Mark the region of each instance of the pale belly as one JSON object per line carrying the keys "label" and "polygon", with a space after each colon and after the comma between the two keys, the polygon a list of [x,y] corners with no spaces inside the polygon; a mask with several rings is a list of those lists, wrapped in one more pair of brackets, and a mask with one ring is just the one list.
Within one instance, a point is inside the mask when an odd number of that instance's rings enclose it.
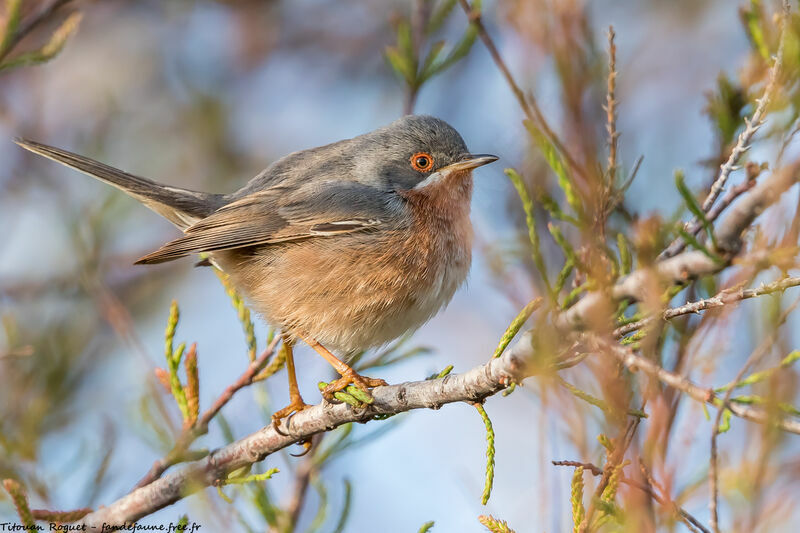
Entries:
{"label": "pale belly", "polygon": [[358,236],[354,238],[316,239],[263,249],[258,253],[247,254],[228,252],[217,258],[237,286],[245,292],[252,306],[269,323],[298,338],[314,339],[341,356],[384,344],[422,325],[447,304],[467,276],[471,259],[471,239],[451,234],[437,237],[435,242],[408,231],[389,236]]}

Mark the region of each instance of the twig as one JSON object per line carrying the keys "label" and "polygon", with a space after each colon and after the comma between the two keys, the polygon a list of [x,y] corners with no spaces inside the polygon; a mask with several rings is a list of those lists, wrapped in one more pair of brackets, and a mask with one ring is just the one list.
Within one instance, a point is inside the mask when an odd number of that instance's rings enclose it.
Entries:
{"label": "twig", "polygon": [[[718,496],[718,468],[717,439],[723,414],[728,408],[732,394],[738,384],[750,368],[756,365],[765,355],[769,353],[775,342],[775,332],[768,336],[750,356],[732,381],[733,385],[726,390],[718,409],[712,428],[709,473],[709,486],[711,494],[709,503],[710,517],[710,525],[714,533],[719,533]],[[776,329],[785,322],[789,315],[800,303],[800,296],[783,312],[776,325]]]}
{"label": "twig", "polygon": [[597,503],[600,499],[609,483],[612,475],[622,463],[626,452],[632,441],[636,430],[641,421],[641,418],[634,418],[629,421],[617,440],[614,449],[602,470],[602,474],[586,512],[582,521],[578,528],[578,533],[584,533],[588,531],[594,514],[597,508]]}
{"label": "twig", "polygon": [[[731,188],[727,194],[717,203],[711,209],[706,216],[706,219],[710,222],[715,221],[726,208],[742,194],[753,188],[757,182],[753,179],[748,179],[747,181]],[[697,223],[701,226],[703,224]]]}
{"label": "twig", "polygon": [[607,293],[596,291],[589,293],[555,319],[557,327],[568,329],[584,329],[588,318],[596,315],[596,310],[604,308],[609,298],[616,302],[624,300],[639,301],[645,294],[645,289],[654,278],[670,283],[677,284],[706,275],[714,274],[726,268],[741,246],[741,235],[765,209],[776,201],[785,192],[796,183],[800,167],[800,162],[795,162],[790,166],[776,171],[768,178],[757,184],[739,199],[730,209],[728,215],[715,229],[716,240],[720,248],[726,255],[724,263],[711,259],[702,252],[697,250],[684,252],[658,262],[651,268],[642,268],[619,280]]}
{"label": "twig", "polygon": [[137,489],[145,486],[156,480],[170,467],[184,461],[197,459],[193,453],[187,453],[189,447],[198,437],[207,433],[210,422],[217,414],[239,390],[252,384],[269,359],[271,358],[281,337],[276,335],[272,342],[265,349],[258,358],[250,363],[244,373],[233,383],[229,385],[207,410],[203,413],[193,425],[184,429],[178,438],[172,450],[164,457],[155,461],[149,470],[133,488]]}
{"label": "twig", "polygon": [[650,486],[659,490],[662,496],[661,500],[654,490],[651,493],[657,502],[671,509],[678,518],[693,532],[700,531],[704,533],[710,532],[694,517],[674,502],[670,497],[668,493],[661,484],[656,481],[640,457],[639,462],[640,470]]}
{"label": "twig", "polygon": [[461,6],[471,22],[475,24],[478,34],[486,47],[493,61],[501,72],[526,116],[531,122],[537,125],[544,133],[548,139],[558,150],[567,162],[581,177],[585,179],[585,171],[577,163],[549,125],[541,111],[535,98],[531,93],[527,97],[517,83],[484,26],[480,12],[472,9],[467,0],[458,0]]}
{"label": "twig", "polygon": [[[687,378],[663,368],[651,360],[636,355],[630,348],[587,334],[588,343],[599,351],[603,351],[613,356],[625,365],[631,371],[641,370],[668,386],[683,392],[696,401],[720,407],[720,403],[713,389],[701,387]],[[731,403],[727,407],[733,415],[751,421],[764,424],[772,424],[781,430],[800,435],[800,421],[787,418],[777,419],[765,410],[739,404]]]}
{"label": "twig", "polygon": [[608,65],[607,92],[606,105],[603,107],[606,112],[606,128],[608,135],[608,143],[609,149],[608,160],[608,164],[606,173],[611,184],[616,175],[617,165],[617,147],[619,134],[616,129],[616,109],[617,103],[615,94],[617,73],[616,68],[616,46],[614,41],[615,37],[613,26],[609,26],[608,33],[608,52],[609,56]]}
{"label": "twig", "polygon": [[619,337],[643,328],[660,319],[665,321],[683,315],[697,313],[704,310],[721,307],[730,303],[782,291],[800,285],[800,277],[790,277],[751,289],[726,289],[721,291],[715,296],[665,310],[660,317],[650,317],[619,327],[612,332],[614,336]]}
{"label": "twig", "polygon": [[702,205],[703,212],[708,212],[722,190],[731,172],[738,169],[737,165],[742,155],[749,149],[752,138],[765,122],[765,113],[776,89],[777,83],[783,60],[786,28],[789,15],[789,7],[788,2],[784,2],[783,15],[781,22],[780,39],[776,58],[769,72],[769,77],[767,85],[761,98],[757,100],[757,106],[751,118],[744,118],[745,128],[738,137],[737,141],[728,158],[720,167],[720,171],[718,175]]}
{"label": "twig", "polygon": [[[734,146],[728,158],[721,166],[717,177],[702,204],[702,210],[707,213],[712,207],[724,187],[731,172],[741,168],[738,164],[741,157],[750,147],[753,136],[764,125],[766,110],[776,89],[780,71],[782,67],[786,29],[789,18],[789,4],[785,1],[783,7],[783,14],[781,25],[779,46],[775,60],[769,72],[769,78],[763,94],[757,101],[757,106],[752,116],[744,119],[745,129],[740,133]],[[660,256],[660,258],[673,256],[685,247],[685,242],[679,237],[668,246]],[[687,233],[695,236],[702,230],[702,222],[696,219],[685,226]]]}
{"label": "twig", "polygon": [[[415,0],[412,10],[411,19],[411,44],[415,58],[419,58],[424,38],[425,30],[430,14],[430,2],[423,0]],[[406,83],[406,87],[404,101],[404,115],[412,114],[414,109],[420,87],[416,84]],[[418,64],[413,67],[418,70]]]}
{"label": "twig", "polygon": [[[692,525],[704,533],[710,533],[696,518],[682,508],[676,505],[666,494],[661,487],[651,481],[651,485],[656,486],[664,495],[663,497],[648,486],[636,480],[622,475],[619,480],[625,484],[638,489],[645,493],[652,498],[658,503],[666,507],[671,507],[685,524],[686,520]],[[575,468],[580,467],[596,476],[601,476],[605,470],[591,463],[566,460],[550,462],[556,466],[566,466]]]}
{"label": "twig", "polygon": [[286,531],[294,531],[295,529],[307,495],[310,482],[315,469],[315,461],[312,454],[307,454],[299,464],[296,469],[291,494],[291,498],[286,508],[286,512],[288,519],[288,523]]}

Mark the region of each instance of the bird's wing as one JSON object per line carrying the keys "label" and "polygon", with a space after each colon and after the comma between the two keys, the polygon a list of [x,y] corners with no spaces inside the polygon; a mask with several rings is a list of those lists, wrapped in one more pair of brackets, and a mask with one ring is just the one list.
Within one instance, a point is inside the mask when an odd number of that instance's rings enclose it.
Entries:
{"label": "bird's wing", "polygon": [[399,207],[386,192],[354,182],[337,181],[311,185],[293,192],[279,186],[253,193],[228,204],[186,229],[183,236],[167,243],[154,252],[139,259],[137,263],[160,263],[195,253],[209,252],[285,242],[361,231],[379,226],[395,219]]}

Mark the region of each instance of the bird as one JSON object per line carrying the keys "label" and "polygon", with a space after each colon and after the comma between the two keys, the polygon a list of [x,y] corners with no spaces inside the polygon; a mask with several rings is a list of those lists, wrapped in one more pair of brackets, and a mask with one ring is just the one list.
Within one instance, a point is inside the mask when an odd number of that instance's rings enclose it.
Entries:
{"label": "bird", "polygon": [[277,429],[283,419],[308,407],[299,393],[292,348],[299,340],[307,343],[341,375],[321,392],[331,402],[335,393],[353,385],[369,395],[371,389],[388,384],[383,380],[360,375],[345,362],[354,353],[385,344],[421,326],[448,304],[470,269],[473,231],[469,216],[474,169],[499,159],[495,155],[470,153],[461,135],[444,120],[428,115],[408,115],[371,132],[315,148],[294,152],[274,162],[240,189],[230,194],[205,193],[161,184],[77,154],[23,138],[14,139],[19,146],[121,189],[175,225],[183,234],[138,260],[137,264],[155,264],[199,253],[223,271],[267,324],[278,327],[283,337],[289,383],[290,405],[273,413],[272,422]]}

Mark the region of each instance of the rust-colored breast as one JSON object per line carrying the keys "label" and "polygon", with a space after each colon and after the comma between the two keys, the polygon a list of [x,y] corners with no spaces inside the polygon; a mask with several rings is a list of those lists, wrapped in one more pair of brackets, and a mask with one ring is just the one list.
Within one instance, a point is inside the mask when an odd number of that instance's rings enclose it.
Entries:
{"label": "rust-colored breast", "polygon": [[223,262],[239,286],[248,288],[247,292],[255,307],[269,322],[290,333],[313,338],[341,355],[383,344],[424,323],[449,301],[468,273],[471,256],[472,231],[469,219],[471,179],[468,174],[455,181],[452,176],[428,190],[404,191],[409,213],[408,225],[399,229],[371,231],[312,239],[283,245],[266,247],[246,257],[243,253],[231,254]]}

